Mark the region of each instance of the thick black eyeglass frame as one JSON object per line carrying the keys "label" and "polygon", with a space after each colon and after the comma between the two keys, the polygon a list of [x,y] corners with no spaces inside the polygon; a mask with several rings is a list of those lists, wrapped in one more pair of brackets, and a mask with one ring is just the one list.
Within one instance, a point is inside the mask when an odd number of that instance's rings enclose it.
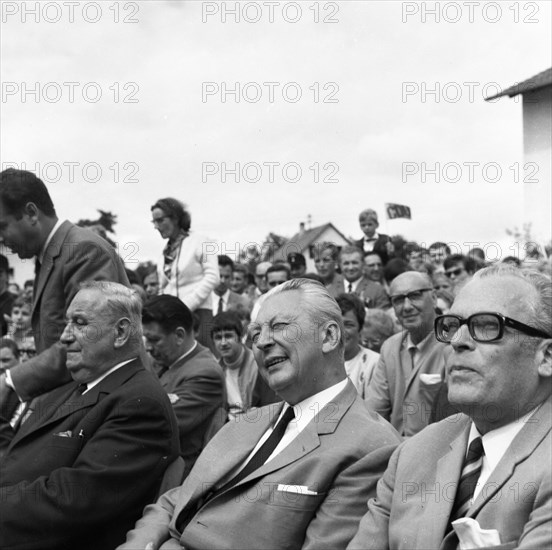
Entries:
{"label": "thick black eyeglass frame", "polygon": [[[451,318],[455,319],[459,322],[458,329],[455,333],[456,334],[462,325],[467,324],[470,335],[474,341],[481,342],[491,342],[500,340],[503,336],[505,326],[518,330],[530,336],[534,336],[544,338],[551,338],[551,336],[540,330],[495,312],[479,312],[464,319],[456,315],[450,314],[442,315],[437,317],[434,322],[434,330],[436,339],[441,342],[445,343],[449,343],[453,340],[454,336],[450,339],[443,338],[440,334],[442,325],[447,318]],[[491,316],[497,319],[499,324],[499,330],[498,334],[495,338],[483,339],[476,337],[472,324],[472,320],[480,316]]]}

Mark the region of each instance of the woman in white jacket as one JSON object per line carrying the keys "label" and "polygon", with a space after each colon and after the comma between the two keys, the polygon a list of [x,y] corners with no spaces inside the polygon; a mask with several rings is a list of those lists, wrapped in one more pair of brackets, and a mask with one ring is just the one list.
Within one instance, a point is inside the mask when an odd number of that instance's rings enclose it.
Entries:
{"label": "woman in white jacket", "polygon": [[191,216],[183,204],[179,200],[172,198],[159,199],[151,208],[153,224],[163,238],[169,240],[163,251],[163,258],[158,264],[158,271],[160,287],[159,293],[172,295],[177,297],[186,304],[188,308],[198,316],[200,323],[200,329],[199,340],[209,344],[210,339],[207,333],[203,339],[204,328],[212,319],[211,301],[210,297],[213,290],[219,283],[219,273],[217,256],[215,252],[218,248],[214,242],[204,237],[191,232]]}

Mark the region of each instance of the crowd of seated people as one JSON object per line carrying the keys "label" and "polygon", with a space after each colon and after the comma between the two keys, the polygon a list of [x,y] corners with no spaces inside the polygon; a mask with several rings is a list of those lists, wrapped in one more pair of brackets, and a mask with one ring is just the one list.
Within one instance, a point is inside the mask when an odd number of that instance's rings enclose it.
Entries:
{"label": "crowd of seated people", "polygon": [[[296,251],[283,258],[234,259],[222,254],[210,259],[206,268],[197,257],[198,237],[190,233],[190,217],[181,201],[161,198],[151,209],[155,228],[168,240],[160,265],[137,271],[125,270],[110,246],[69,223],[58,220],[42,181],[28,173],[11,169],[0,174],[0,237],[21,257],[38,259],[35,279],[16,286],[7,256],[0,256],[0,295],[2,334],[0,342],[0,496],[8,511],[0,513],[0,548],[54,549],[285,548],[548,548],[552,542],[550,421],[552,414],[552,340],[550,260],[508,258],[488,263],[481,248],[459,255],[446,242],[436,241],[426,248],[418,243],[401,243],[379,232],[377,212],[368,208],[358,215],[362,238],[344,247],[325,241],[312,248],[315,272],[307,272],[307,257]],[[83,252],[68,281],[64,280],[73,257],[61,264],[50,243],[72,232],[85,247],[94,242],[106,259],[100,268]],[[54,309],[46,299],[57,293],[62,298]],[[23,235],[34,248],[27,252]]]}

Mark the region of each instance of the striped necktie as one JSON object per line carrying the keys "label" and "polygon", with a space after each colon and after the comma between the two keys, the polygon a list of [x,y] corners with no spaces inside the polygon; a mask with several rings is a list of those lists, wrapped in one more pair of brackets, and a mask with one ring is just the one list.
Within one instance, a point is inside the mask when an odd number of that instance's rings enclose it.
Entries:
{"label": "striped necktie", "polygon": [[455,499],[450,518],[451,522],[461,517],[464,517],[470,507],[475,488],[481,472],[484,450],[480,435],[471,442],[463,467]]}

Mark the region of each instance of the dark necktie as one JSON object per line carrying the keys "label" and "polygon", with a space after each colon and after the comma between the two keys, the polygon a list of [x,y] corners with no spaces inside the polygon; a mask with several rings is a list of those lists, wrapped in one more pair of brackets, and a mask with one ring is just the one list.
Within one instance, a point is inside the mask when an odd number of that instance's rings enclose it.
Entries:
{"label": "dark necktie", "polygon": [[351,293],[352,293],[352,283],[349,283],[348,286],[348,291],[346,292]]}
{"label": "dark necktie", "polygon": [[217,311],[217,315],[223,312],[223,300],[222,295],[219,299],[218,307]]}
{"label": "dark necktie", "polygon": [[41,265],[41,264],[38,259],[39,258],[36,258],[35,263],[35,275],[33,283],[33,301],[37,293],[36,292],[40,273]]}
{"label": "dark necktie", "polygon": [[221,493],[231,488],[263,465],[274,451],[282,438],[290,421],[295,417],[293,407],[288,407],[284,414],[278,422],[270,435],[267,439],[255,453],[241,471],[220,488],[209,494],[198,502],[196,507],[191,510],[186,508],[179,514],[176,523],[177,530],[182,533],[186,526],[196,513],[205,503]]}
{"label": "dark necktie", "polygon": [[461,517],[464,517],[470,506],[470,502],[473,496],[477,482],[481,472],[484,450],[481,437],[477,437],[471,443],[463,467],[455,499],[450,518],[451,522]]}

